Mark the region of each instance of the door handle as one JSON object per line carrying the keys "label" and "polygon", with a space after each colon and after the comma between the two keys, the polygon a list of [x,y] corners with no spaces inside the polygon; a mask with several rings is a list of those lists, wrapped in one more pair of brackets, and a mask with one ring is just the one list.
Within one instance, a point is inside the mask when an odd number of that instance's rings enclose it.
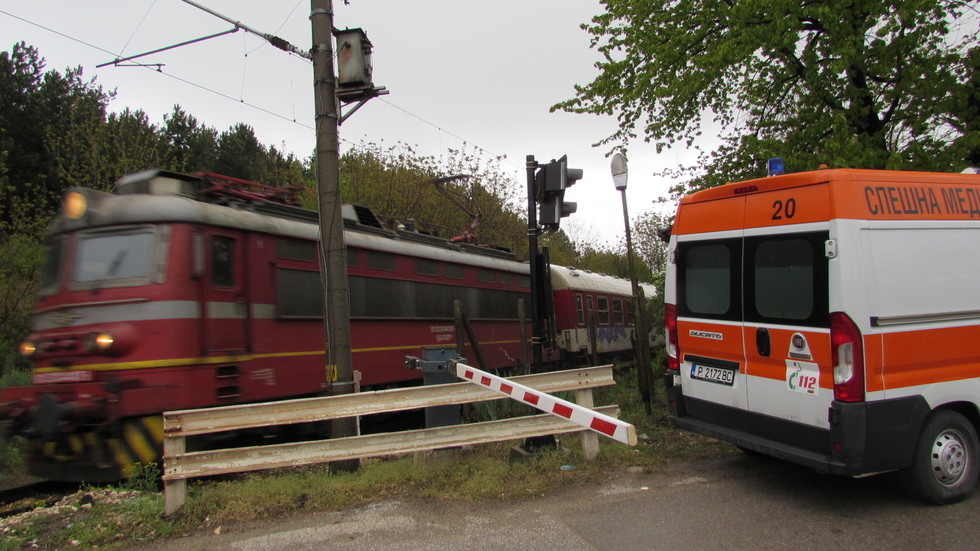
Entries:
{"label": "door handle", "polygon": [[771,344],[770,335],[768,329],[763,327],[759,327],[756,332],[756,340],[757,350],[760,356],[765,357],[769,357],[771,353]]}

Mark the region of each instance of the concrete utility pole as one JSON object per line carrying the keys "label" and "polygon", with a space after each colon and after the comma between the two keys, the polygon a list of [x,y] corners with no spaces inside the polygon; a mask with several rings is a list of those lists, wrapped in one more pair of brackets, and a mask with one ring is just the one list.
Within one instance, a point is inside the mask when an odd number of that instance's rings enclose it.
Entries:
{"label": "concrete utility pole", "polygon": [[616,153],[611,162],[611,170],[615,188],[621,192],[629,271],[630,275],[634,316],[634,335],[636,346],[635,355],[638,377],[638,385],[640,396],[647,414],[652,413],[653,377],[651,370],[651,359],[649,345],[649,330],[646,325],[646,316],[645,299],[639,286],[635,268],[626,194],[628,175],[628,168],[626,159],[622,154]]}
{"label": "concrete utility pole", "polygon": [[[319,191],[319,213],[321,233],[322,271],[325,278],[325,323],[326,357],[328,372],[333,375],[330,390],[331,395],[352,393],[354,389],[346,264],[346,252],[340,191],[338,122],[339,108],[336,97],[332,42],[333,14],[331,0],[311,0],[312,44],[312,58],[314,69],[314,92],[315,102],[317,179]],[[356,435],[357,427],[355,417],[331,421],[331,438]]]}

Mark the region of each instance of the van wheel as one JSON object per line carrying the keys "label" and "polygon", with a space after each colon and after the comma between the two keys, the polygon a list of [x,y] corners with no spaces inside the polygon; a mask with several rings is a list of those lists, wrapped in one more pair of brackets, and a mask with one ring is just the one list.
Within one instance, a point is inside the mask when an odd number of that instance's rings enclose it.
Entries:
{"label": "van wheel", "polygon": [[967,497],[975,487],[978,477],[978,440],[976,431],[970,422],[961,414],[948,410],[941,410],[932,414],[925,423],[913,453],[912,465],[904,474],[906,485],[914,493],[926,501],[938,504],[954,503]]}

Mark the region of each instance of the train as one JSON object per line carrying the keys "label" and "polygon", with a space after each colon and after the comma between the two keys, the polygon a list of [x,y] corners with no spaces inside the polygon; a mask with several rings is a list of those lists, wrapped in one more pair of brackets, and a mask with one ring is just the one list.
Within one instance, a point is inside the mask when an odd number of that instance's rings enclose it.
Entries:
{"label": "train", "polygon": [[[162,447],[162,412],[324,395],[335,375],[326,365],[318,213],[299,206],[296,189],[282,189],[215,174],[150,170],[120,178],[113,194],[80,187],[70,189],[48,231],[32,328],[19,350],[32,361],[32,384],[0,391],[0,419],[6,434],[22,436],[30,473],[51,480],[98,482],[126,479],[137,463],[160,462]],[[456,302],[463,308],[485,369],[501,370],[517,366],[528,344],[529,324],[522,333],[519,304],[530,301],[530,270],[510,252],[386,223],[369,208],[343,204],[353,366],[363,389],[420,384],[423,374],[407,366],[405,358],[429,346],[456,346]],[[631,353],[634,338],[630,283],[624,279],[553,265],[550,270],[544,359],[558,366],[580,359]]]}

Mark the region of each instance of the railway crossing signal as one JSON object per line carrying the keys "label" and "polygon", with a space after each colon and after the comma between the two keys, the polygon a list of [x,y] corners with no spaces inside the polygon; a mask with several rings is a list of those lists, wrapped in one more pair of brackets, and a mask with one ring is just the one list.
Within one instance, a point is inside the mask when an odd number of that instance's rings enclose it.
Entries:
{"label": "railway crossing signal", "polygon": [[[529,241],[532,315],[533,369],[540,368],[542,360],[543,328],[541,301],[543,295],[542,280],[548,276],[546,263],[540,260],[541,256],[538,250],[538,235],[542,230],[546,233],[558,231],[561,218],[574,213],[578,207],[575,203],[563,201],[565,190],[584,176],[582,169],[569,169],[567,165],[567,156],[563,155],[559,160],[544,164],[537,163],[533,155],[527,155],[526,160],[528,203],[528,237]],[[537,214],[540,209],[540,220]]]}
{"label": "railway crossing signal", "polygon": [[539,215],[538,222],[547,233],[554,232],[559,229],[561,218],[566,217],[576,212],[577,204],[573,202],[564,202],[564,196],[565,190],[583,177],[583,169],[567,168],[567,156],[563,155],[559,160],[540,165],[535,180],[535,198],[539,206]]}

